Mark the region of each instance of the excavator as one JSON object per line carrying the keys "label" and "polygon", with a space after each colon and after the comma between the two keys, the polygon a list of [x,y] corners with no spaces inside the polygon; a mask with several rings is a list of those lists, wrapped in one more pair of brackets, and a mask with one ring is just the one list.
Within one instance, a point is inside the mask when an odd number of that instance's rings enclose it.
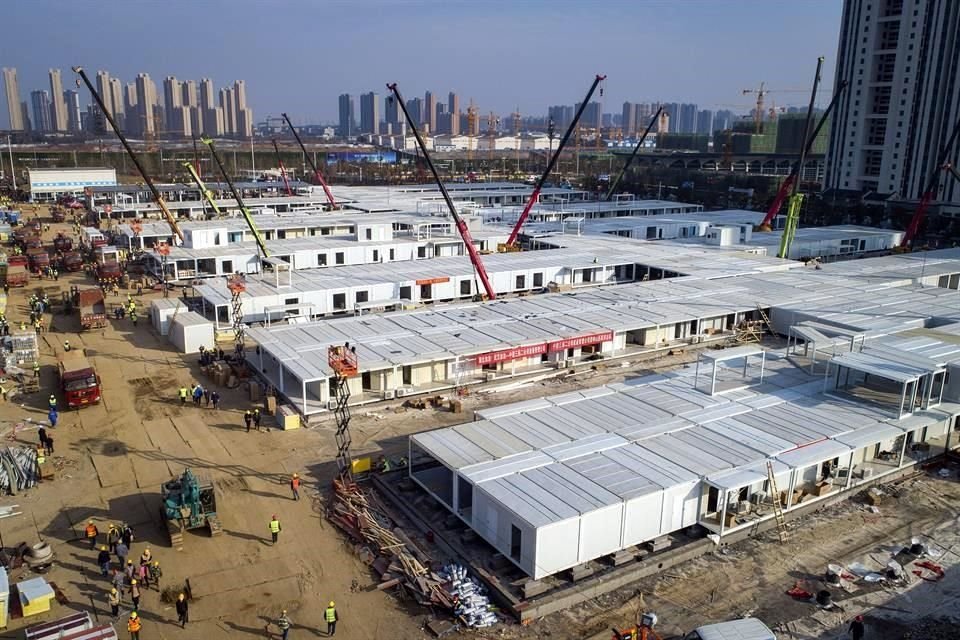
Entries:
{"label": "excavator", "polygon": [[517,239],[524,224],[534,204],[538,201],[541,190],[557,162],[565,146],[577,128],[580,119],[598,86],[607,76],[597,74],[585,98],[581,103],[560,142],[558,147],[552,156],[544,172],[537,182],[529,198],[506,243],[498,246],[498,251],[503,252],[518,251]]}

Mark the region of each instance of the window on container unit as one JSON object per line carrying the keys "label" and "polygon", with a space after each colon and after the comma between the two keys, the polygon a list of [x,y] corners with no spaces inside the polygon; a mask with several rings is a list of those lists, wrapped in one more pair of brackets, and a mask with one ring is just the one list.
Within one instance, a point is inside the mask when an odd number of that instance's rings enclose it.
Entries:
{"label": "window on container unit", "polygon": [[345,261],[345,256],[343,252],[337,252],[335,255],[335,263],[338,265],[343,265]]}
{"label": "window on container unit", "polygon": [[372,230],[371,228],[367,228],[366,230],[365,228],[365,236],[366,240],[372,240]]}
{"label": "window on container unit", "polygon": [[375,263],[380,261],[380,255],[379,250],[373,250],[373,262],[375,262]]}
{"label": "window on container unit", "polygon": [[511,546],[510,555],[513,560],[520,561],[522,542],[522,533],[519,528],[514,525],[511,525]]}
{"label": "window on container unit", "polygon": [[533,274],[533,287],[543,287],[543,272],[537,272]]}
{"label": "window on container unit", "polygon": [[395,260],[395,249],[391,248],[389,251],[388,257],[389,261],[391,261]]}
{"label": "window on container unit", "polygon": [[369,291],[357,291],[355,295],[356,303],[364,303],[369,301]]}
{"label": "window on container unit", "polygon": [[525,275],[520,275],[516,276],[516,284],[515,288],[518,289],[524,289],[525,287]]}
{"label": "window on container unit", "polygon": [[317,255],[317,262],[318,266],[325,266],[328,264],[327,261],[327,254],[322,253]]}
{"label": "window on container unit", "polygon": [[425,258],[426,256],[426,247],[422,246],[419,246],[417,250],[417,257],[420,258]]}
{"label": "window on container unit", "polygon": [[470,280],[466,279],[460,281],[460,295],[472,295],[472,284]]}
{"label": "window on container unit", "polygon": [[346,294],[344,293],[333,294],[333,306],[334,310],[346,310]]}

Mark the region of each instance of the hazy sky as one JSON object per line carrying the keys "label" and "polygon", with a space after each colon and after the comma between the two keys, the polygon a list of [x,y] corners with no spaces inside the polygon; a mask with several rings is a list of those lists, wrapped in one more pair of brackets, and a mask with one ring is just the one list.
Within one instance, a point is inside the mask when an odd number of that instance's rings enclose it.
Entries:
{"label": "hazy sky", "polygon": [[[354,1],[222,0],[8,0],[1,14],[5,28],[0,49],[0,65],[18,68],[22,101],[35,89],[48,89],[47,68],[63,68],[65,89],[73,86],[70,67],[79,64],[93,72],[101,68],[129,83],[142,70],[150,74],[162,94],[162,79],[171,74],[180,79],[211,77],[218,87],[245,78],[249,101],[257,120],[286,111],[298,122],[335,120],[337,95],[375,90],[383,96],[386,82],[397,81],[405,97],[421,96],[427,88],[444,97],[450,89],[460,93],[463,110],[472,96],[482,112],[508,113],[518,107],[524,115],[541,115],[550,104],[572,104],[582,98],[596,73],[607,74],[603,111],[617,113],[623,101],[697,102],[702,108],[729,108],[746,112],[753,99],[740,91],[765,81],[772,90],[809,88],[817,55],[826,56],[824,87],[832,86],[841,8],[841,0],[766,1],[740,0],[522,0]],[[804,105],[808,97],[800,92],[770,93],[777,105]],[[0,101],[0,126],[6,127],[5,101]]]}

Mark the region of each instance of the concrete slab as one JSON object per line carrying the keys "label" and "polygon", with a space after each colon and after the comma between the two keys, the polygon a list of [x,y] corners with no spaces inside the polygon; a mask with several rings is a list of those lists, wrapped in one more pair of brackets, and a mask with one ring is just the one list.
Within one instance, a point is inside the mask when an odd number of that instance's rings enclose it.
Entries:
{"label": "concrete slab", "polygon": [[130,459],[126,456],[121,456],[98,454],[91,453],[90,457],[97,474],[98,481],[101,487],[106,488],[130,483],[135,477],[133,468]]}

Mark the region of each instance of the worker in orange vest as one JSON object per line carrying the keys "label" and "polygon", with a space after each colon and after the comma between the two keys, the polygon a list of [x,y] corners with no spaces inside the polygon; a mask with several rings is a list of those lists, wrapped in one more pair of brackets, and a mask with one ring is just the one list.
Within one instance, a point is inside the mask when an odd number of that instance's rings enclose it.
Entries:
{"label": "worker in orange vest", "polygon": [[300,479],[297,473],[293,473],[290,484],[294,500],[299,500]]}
{"label": "worker in orange vest", "polygon": [[142,627],[142,624],[137,612],[133,611],[130,615],[127,625],[127,628],[131,636],[131,640],[139,640],[139,633]]}
{"label": "worker in orange vest", "polygon": [[89,521],[85,529],[85,536],[90,545],[90,549],[94,549],[96,547],[97,537],[99,532],[96,526],[93,521]]}

